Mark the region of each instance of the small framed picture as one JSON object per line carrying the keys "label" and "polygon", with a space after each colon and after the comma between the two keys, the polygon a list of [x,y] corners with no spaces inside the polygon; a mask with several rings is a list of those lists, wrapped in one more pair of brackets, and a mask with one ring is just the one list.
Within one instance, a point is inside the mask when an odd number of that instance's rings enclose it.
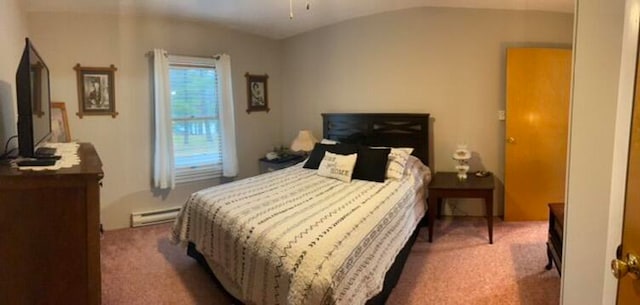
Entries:
{"label": "small framed picture", "polygon": [[118,69],[113,65],[106,67],[83,67],[78,64],[73,68],[76,70],[77,78],[79,111],[76,114],[81,118],[85,115],[110,115],[114,118],[119,114],[116,112],[115,97],[115,87],[114,72]]}
{"label": "small framed picture", "polygon": [[64,102],[52,102],[51,107],[51,123],[52,135],[50,141],[52,142],[59,143],[70,142],[71,140],[70,132],[65,104]]}
{"label": "small framed picture", "polygon": [[270,110],[268,106],[268,89],[267,84],[268,76],[267,74],[261,75],[253,75],[246,72],[245,76],[247,80],[247,92],[248,102],[247,113],[259,111],[264,111],[268,112]]}

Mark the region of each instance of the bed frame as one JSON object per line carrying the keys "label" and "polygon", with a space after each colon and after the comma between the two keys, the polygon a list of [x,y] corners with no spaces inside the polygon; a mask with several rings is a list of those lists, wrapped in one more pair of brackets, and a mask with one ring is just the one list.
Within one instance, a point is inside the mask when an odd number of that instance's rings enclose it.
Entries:
{"label": "bed frame", "polygon": [[[409,147],[415,148],[413,154],[421,160],[425,165],[429,165],[430,142],[429,137],[429,114],[383,113],[323,113],[323,138],[374,146]],[[383,290],[377,295],[367,301],[366,305],[384,305],[398,281],[411,249],[417,237],[420,227],[419,225],[401,250],[385,276]],[[220,287],[223,287],[219,282],[211,270],[203,255],[197,251],[195,245],[189,241],[187,254],[198,261],[214,279]],[[230,294],[228,296],[234,300],[234,304],[243,304]]]}
{"label": "bed frame", "polygon": [[322,113],[323,121],[323,138],[372,146],[409,147],[414,148],[413,155],[419,158],[425,165],[429,166],[429,142],[429,114],[383,113]]}

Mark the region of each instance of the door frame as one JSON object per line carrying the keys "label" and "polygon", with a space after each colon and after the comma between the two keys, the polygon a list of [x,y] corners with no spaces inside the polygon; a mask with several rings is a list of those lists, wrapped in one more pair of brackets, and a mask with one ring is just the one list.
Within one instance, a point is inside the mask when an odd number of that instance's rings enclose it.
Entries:
{"label": "door frame", "polygon": [[[574,49],[573,72],[567,173],[565,227],[563,251],[563,269],[561,283],[561,304],[615,304],[617,293],[617,281],[610,273],[610,262],[621,239],[625,186],[635,75],[638,40],[638,16],[640,12],[640,0],[576,0],[574,20]],[[598,163],[585,157],[585,153],[596,146],[599,153]],[[620,59],[619,66],[602,66],[603,60]]]}
{"label": "door frame", "polygon": [[616,304],[618,281],[611,273],[610,262],[616,258],[617,247],[621,245],[626,191],[626,186],[633,106],[635,94],[636,77],[640,77],[640,75],[636,75],[637,70],[638,46],[640,32],[638,28],[640,0],[627,0],[625,6],[625,14],[622,41],[621,63],[615,127],[609,208],[609,227],[607,233],[606,257],[603,263],[604,271],[603,304]]}

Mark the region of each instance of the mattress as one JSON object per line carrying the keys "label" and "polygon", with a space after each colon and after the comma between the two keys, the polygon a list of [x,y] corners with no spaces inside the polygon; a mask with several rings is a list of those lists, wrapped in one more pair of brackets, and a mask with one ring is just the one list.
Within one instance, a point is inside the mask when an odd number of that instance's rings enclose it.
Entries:
{"label": "mattress", "polygon": [[192,194],[181,210],[173,228],[172,240],[185,246],[190,242],[194,243],[226,290],[247,304],[265,305],[332,304],[361,305],[381,291],[385,274],[425,213],[426,186],[430,179],[430,170],[414,157],[408,160],[404,177],[399,180],[388,179],[383,183],[355,180],[349,183],[318,176],[315,170],[304,169],[301,164],[268,174],[261,175],[206,189]]}

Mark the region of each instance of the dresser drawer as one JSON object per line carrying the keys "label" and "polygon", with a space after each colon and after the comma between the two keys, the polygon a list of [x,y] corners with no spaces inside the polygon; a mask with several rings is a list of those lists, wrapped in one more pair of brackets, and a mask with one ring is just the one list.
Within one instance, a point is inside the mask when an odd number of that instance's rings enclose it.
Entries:
{"label": "dresser drawer", "polygon": [[553,226],[553,228],[552,229],[559,238],[561,241],[563,238],[563,227],[557,219],[554,219]]}
{"label": "dresser drawer", "polygon": [[548,263],[545,269],[550,270],[554,263],[558,272],[561,273],[563,244],[564,203],[551,203],[549,206],[549,219],[548,236],[547,247]]}

